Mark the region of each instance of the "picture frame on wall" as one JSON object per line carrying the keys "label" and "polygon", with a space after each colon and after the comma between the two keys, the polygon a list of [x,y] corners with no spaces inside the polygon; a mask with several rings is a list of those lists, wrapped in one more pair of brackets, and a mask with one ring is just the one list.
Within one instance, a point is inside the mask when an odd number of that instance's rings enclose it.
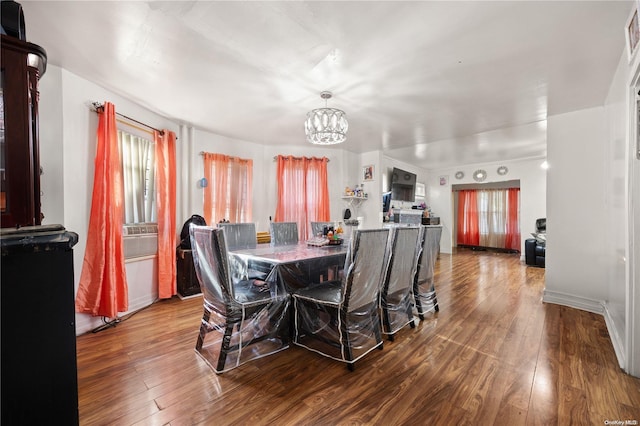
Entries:
{"label": "picture frame on wall", "polygon": [[637,51],[640,40],[640,20],[638,6],[640,2],[636,1],[628,18],[625,27],[625,35],[627,50],[628,58],[630,63],[634,56]]}
{"label": "picture frame on wall", "polygon": [[363,167],[363,181],[365,182],[374,180],[374,166],[372,165],[367,165]]}
{"label": "picture frame on wall", "polygon": [[448,176],[440,176],[439,178],[439,182],[440,186],[446,186],[448,183]]}

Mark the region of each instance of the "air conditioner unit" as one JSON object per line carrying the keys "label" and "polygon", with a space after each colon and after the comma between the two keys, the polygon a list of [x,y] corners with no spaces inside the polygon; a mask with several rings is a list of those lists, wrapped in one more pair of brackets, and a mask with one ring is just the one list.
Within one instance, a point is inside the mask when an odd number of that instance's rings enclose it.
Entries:
{"label": "air conditioner unit", "polygon": [[157,255],[158,244],[157,241],[157,224],[141,223],[143,224],[124,224],[123,229],[124,255],[125,259],[130,259]]}

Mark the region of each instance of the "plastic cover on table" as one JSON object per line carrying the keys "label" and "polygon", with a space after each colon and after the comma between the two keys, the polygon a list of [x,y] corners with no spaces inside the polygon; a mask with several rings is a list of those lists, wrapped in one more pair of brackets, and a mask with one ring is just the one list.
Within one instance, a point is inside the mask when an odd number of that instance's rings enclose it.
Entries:
{"label": "plastic cover on table", "polygon": [[248,265],[252,274],[261,274],[266,281],[277,281],[283,284],[286,291],[291,292],[315,283],[334,280],[338,279],[343,272],[347,247],[341,245],[317,247],[304,243],[293,245],[281,245],[277,246],[263,245],[255,249],[234,251],[229,255],[239,260],[242,265]]}
{"label": "plastic cover on table", "polygon": [[416,302],[416,310],[420,316],[433,310],[438,310],[436,294],[434,282],[434,269],[439,249],[442,230],[442,226],[423,226],[423,239],[422,252],[419,263],[413,289]]}
{"label": "plastic cover on table", "polygon": [[408,324],[413,322],[413,287],[417,266],[418,257],[421,251],[422,233],[422,227],[393,227],[391,241],[391,257],[386,275],[386,279],[383,285],[380,298],[383,318],[383,333],[388,334],[394,334]]}
{"label": "plastic cover on table", "polygon": [[196,349],[217,373],[227,371],[248,361],[266,356],[287,348],[289,341],[289,328],[288,317],[289,295],[278,282],[267,282],[263,286],[261,281],[247,279],[247,264],[235,258],[229,258],[223,230],[204,226],[191,226],[190,230],[195,270],[203,293],[204,312]]}
{"label": "plastic cover on table", "polygon": [[342,280],[311,285],[294,293],[295,322],[294,343],[337,360],[353,363],[375,348],[382,344],[378,303],[379,292],[388,262],[389,229],[356,230],[345,264],[345,273]]}
{"label": "plastic cover on table", "polygon": [[270,227],[271,245],[297,244],[299,240],[297,222],[271,222]]}
{"label": "plastic cover on table", "polygon": [[229,250],[245,249],[250,248],[255,248],[257,245],[257,237],[256,228],[254,223],[219,223],[217,226],[224,229],[227,246]]}

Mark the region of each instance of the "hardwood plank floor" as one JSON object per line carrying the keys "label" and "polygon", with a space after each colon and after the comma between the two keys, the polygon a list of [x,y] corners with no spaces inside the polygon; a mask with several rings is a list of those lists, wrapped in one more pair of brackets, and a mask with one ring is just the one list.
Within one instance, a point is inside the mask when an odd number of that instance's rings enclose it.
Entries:
{"label": "hardwood plank floor", "polygon": [[640,420],[640,379],[626,375],[619,369],[603,316],[542,302],[545,269],[524,266],[518,255],[460,250],[453,255],[441,254],[436,265],[436,287],[441,312],[429,316],[414,329],[407,327],[397,334],[394,342],[385,341],[384,351],[374,351],[357,363],[351,374],[344,365],[296,346],[276,354],[244,365],[218,377],[194,351],[202,310],[202,298],[161,300],[110,329],[77,337],[80,424],[85,425],[325,425],[352,424],[361,425],[450,425],[454,424],[499,425],[603,424],[607,421]]}

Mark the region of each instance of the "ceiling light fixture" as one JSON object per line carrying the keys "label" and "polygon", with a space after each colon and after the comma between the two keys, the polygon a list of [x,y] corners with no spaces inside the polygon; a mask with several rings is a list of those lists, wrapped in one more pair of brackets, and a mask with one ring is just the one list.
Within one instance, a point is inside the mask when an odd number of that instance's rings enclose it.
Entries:
{"label": "ceiling light fixture", "polygon": [[313,144],[324,145],[337,144],[345,141],[348,128],[348,124],[345,112],[341,110],[332,108],[326,108],[326,101],[332,97],[332,93],[327,91],[322,91],[320,97],[325,100],[325,108],[314,109],[307,114],[307,118],[305,122],[305,131],[308,141]]}

